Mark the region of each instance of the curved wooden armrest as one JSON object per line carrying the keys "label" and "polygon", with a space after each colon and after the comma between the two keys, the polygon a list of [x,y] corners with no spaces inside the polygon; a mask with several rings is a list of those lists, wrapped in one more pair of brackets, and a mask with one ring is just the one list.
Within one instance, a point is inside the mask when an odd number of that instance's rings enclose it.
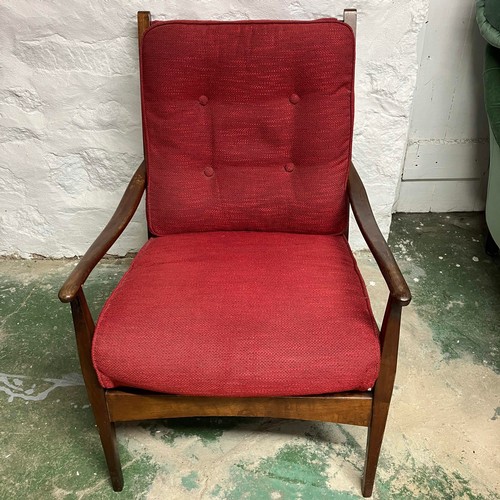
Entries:
{"label": "curved wooden armrest", "polygon": [[59,299],[63,302],[70,302],[74,300],[79,290],[93,269],[121,234],[133,216],[139,204],[145,189],[146,175],[146,165],[143,161],[133,176],[114,214],[104,229],[86,252],[65,282],[59,292]]}
{"label": "curved wooden armrest", "polygon": [[347,190],[350,202],[355,218],[363,236],[377,263],[388,286],[392,299],[404,306],[410,303],[411,299],[411,294],[408,286],[402,274],[386,241],[381,233],[373,214],[365,188],[353,164],[351,162]]}

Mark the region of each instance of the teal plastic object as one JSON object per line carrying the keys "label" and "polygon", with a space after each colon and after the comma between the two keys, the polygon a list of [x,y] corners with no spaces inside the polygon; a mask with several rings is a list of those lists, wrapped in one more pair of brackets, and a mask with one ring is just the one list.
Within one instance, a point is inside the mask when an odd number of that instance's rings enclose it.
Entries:
{"label": "teal plastic object", "polygon": [[500,137],[500,49],[488,45],[486,49],[485,58],[485,66],[483,77],[486,109],[490,126],[490,161],[487,198],[486,205],[486,219],[488,228],[495,243],[500,246]]}

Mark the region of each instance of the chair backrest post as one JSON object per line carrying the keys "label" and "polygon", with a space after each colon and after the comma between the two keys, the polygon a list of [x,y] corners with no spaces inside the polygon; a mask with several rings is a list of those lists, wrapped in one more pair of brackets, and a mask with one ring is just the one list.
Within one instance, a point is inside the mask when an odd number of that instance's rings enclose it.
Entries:
{"label": "chair backrest post", "polygon": [[357,9],[345,9],[343,13],[343,21],[351,27],[355,36],[356,36],[357,13]]}
{"label": "chair backrest post", "polygon": [[140,48],[143,32],[150,26],[151,22],[151,13],[148,11],[140,11],[137,13],[138,33],[138,38],[139,48]]}
{"label": "chair backrest post", "polygon": [[[147,28],[149,28],[151,24],[151,15],[150,11],[138,11],[137,16],[138,37],[138,41],[139,51],[140,52],[141,45],[142,41],[142,37]],[[150,232],[148,227],[148,239],[152,237],[152,233]],[[146,153],[144,149],[144,157],[146,160]]]}

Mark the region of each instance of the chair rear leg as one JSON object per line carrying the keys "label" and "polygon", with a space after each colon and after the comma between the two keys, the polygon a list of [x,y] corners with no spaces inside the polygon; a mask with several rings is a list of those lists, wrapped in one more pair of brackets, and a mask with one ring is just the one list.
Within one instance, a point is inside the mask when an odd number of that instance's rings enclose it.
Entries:
{"label": "chair rear leg", "polygon": [[389,407],[388,403],[379,402],[375,399],[373,403],[373,408],[371,422],[368,428],[367,445],[362,486],[362,493],[364,497],[369,497],[372,495],[377,468],[379,456],[383,439],[386,424]]}

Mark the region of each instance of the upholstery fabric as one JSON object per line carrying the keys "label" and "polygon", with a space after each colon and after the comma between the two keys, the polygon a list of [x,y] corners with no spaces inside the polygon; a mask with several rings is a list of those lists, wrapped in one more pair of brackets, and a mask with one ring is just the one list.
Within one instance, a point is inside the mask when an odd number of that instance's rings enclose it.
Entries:
{"label": "upholstery fabric", "polygon": [[349,25],[330,19],[313,21],[252,21],[234,22],[178,21],[156,22],[144,33],[141,50],[141,82],[144,138],[148,171],[147,214],[150,233],[161,236],[185,232],[247,230],[342,234],[347,224],[346,185],[350,158],[353,127],[354,36]]}
{"label": "upholstery fabric", "polygon": [[493,132],[495,141],[500,144],[500,49],[488,44],[485,50],[485,59],[483,76],[485,105],[490,126]]}
{"label": "upholstery fabric", "polygon": [[485,16],[491,25],[498,30],[500,30],[500,12],[498,0],[484,0],[485,10]]}
{"label": "upholstery fabric", "polygon": [[481,0],[476,0],[476,20],[481,34],[486,40],[490,44],[498,48],[500,47],[500,12],[498,0],[489,1]]}
{"label": "upholstery fabric", "polygon": [[167,393],[208,396],[277,396],[318,394],[371,388],[377,378],[380,360],[378,330],[371,311],[364,284],[344,236],[232,231],[179,234],[150,239],[137,256],[104,307],[96,326],[93,344],[93,361],[101,384],[107,388],[126,386]]}
{"label": "upholstery fabric", "polygon": [[490,127],[490,155],[489,168],[488,187],[485,211],[487,225],[489,233],[497,245],[500,245],[500,136],[500,49],[487,44],[486,48],[484,73],[483,74],[485,103]]}

